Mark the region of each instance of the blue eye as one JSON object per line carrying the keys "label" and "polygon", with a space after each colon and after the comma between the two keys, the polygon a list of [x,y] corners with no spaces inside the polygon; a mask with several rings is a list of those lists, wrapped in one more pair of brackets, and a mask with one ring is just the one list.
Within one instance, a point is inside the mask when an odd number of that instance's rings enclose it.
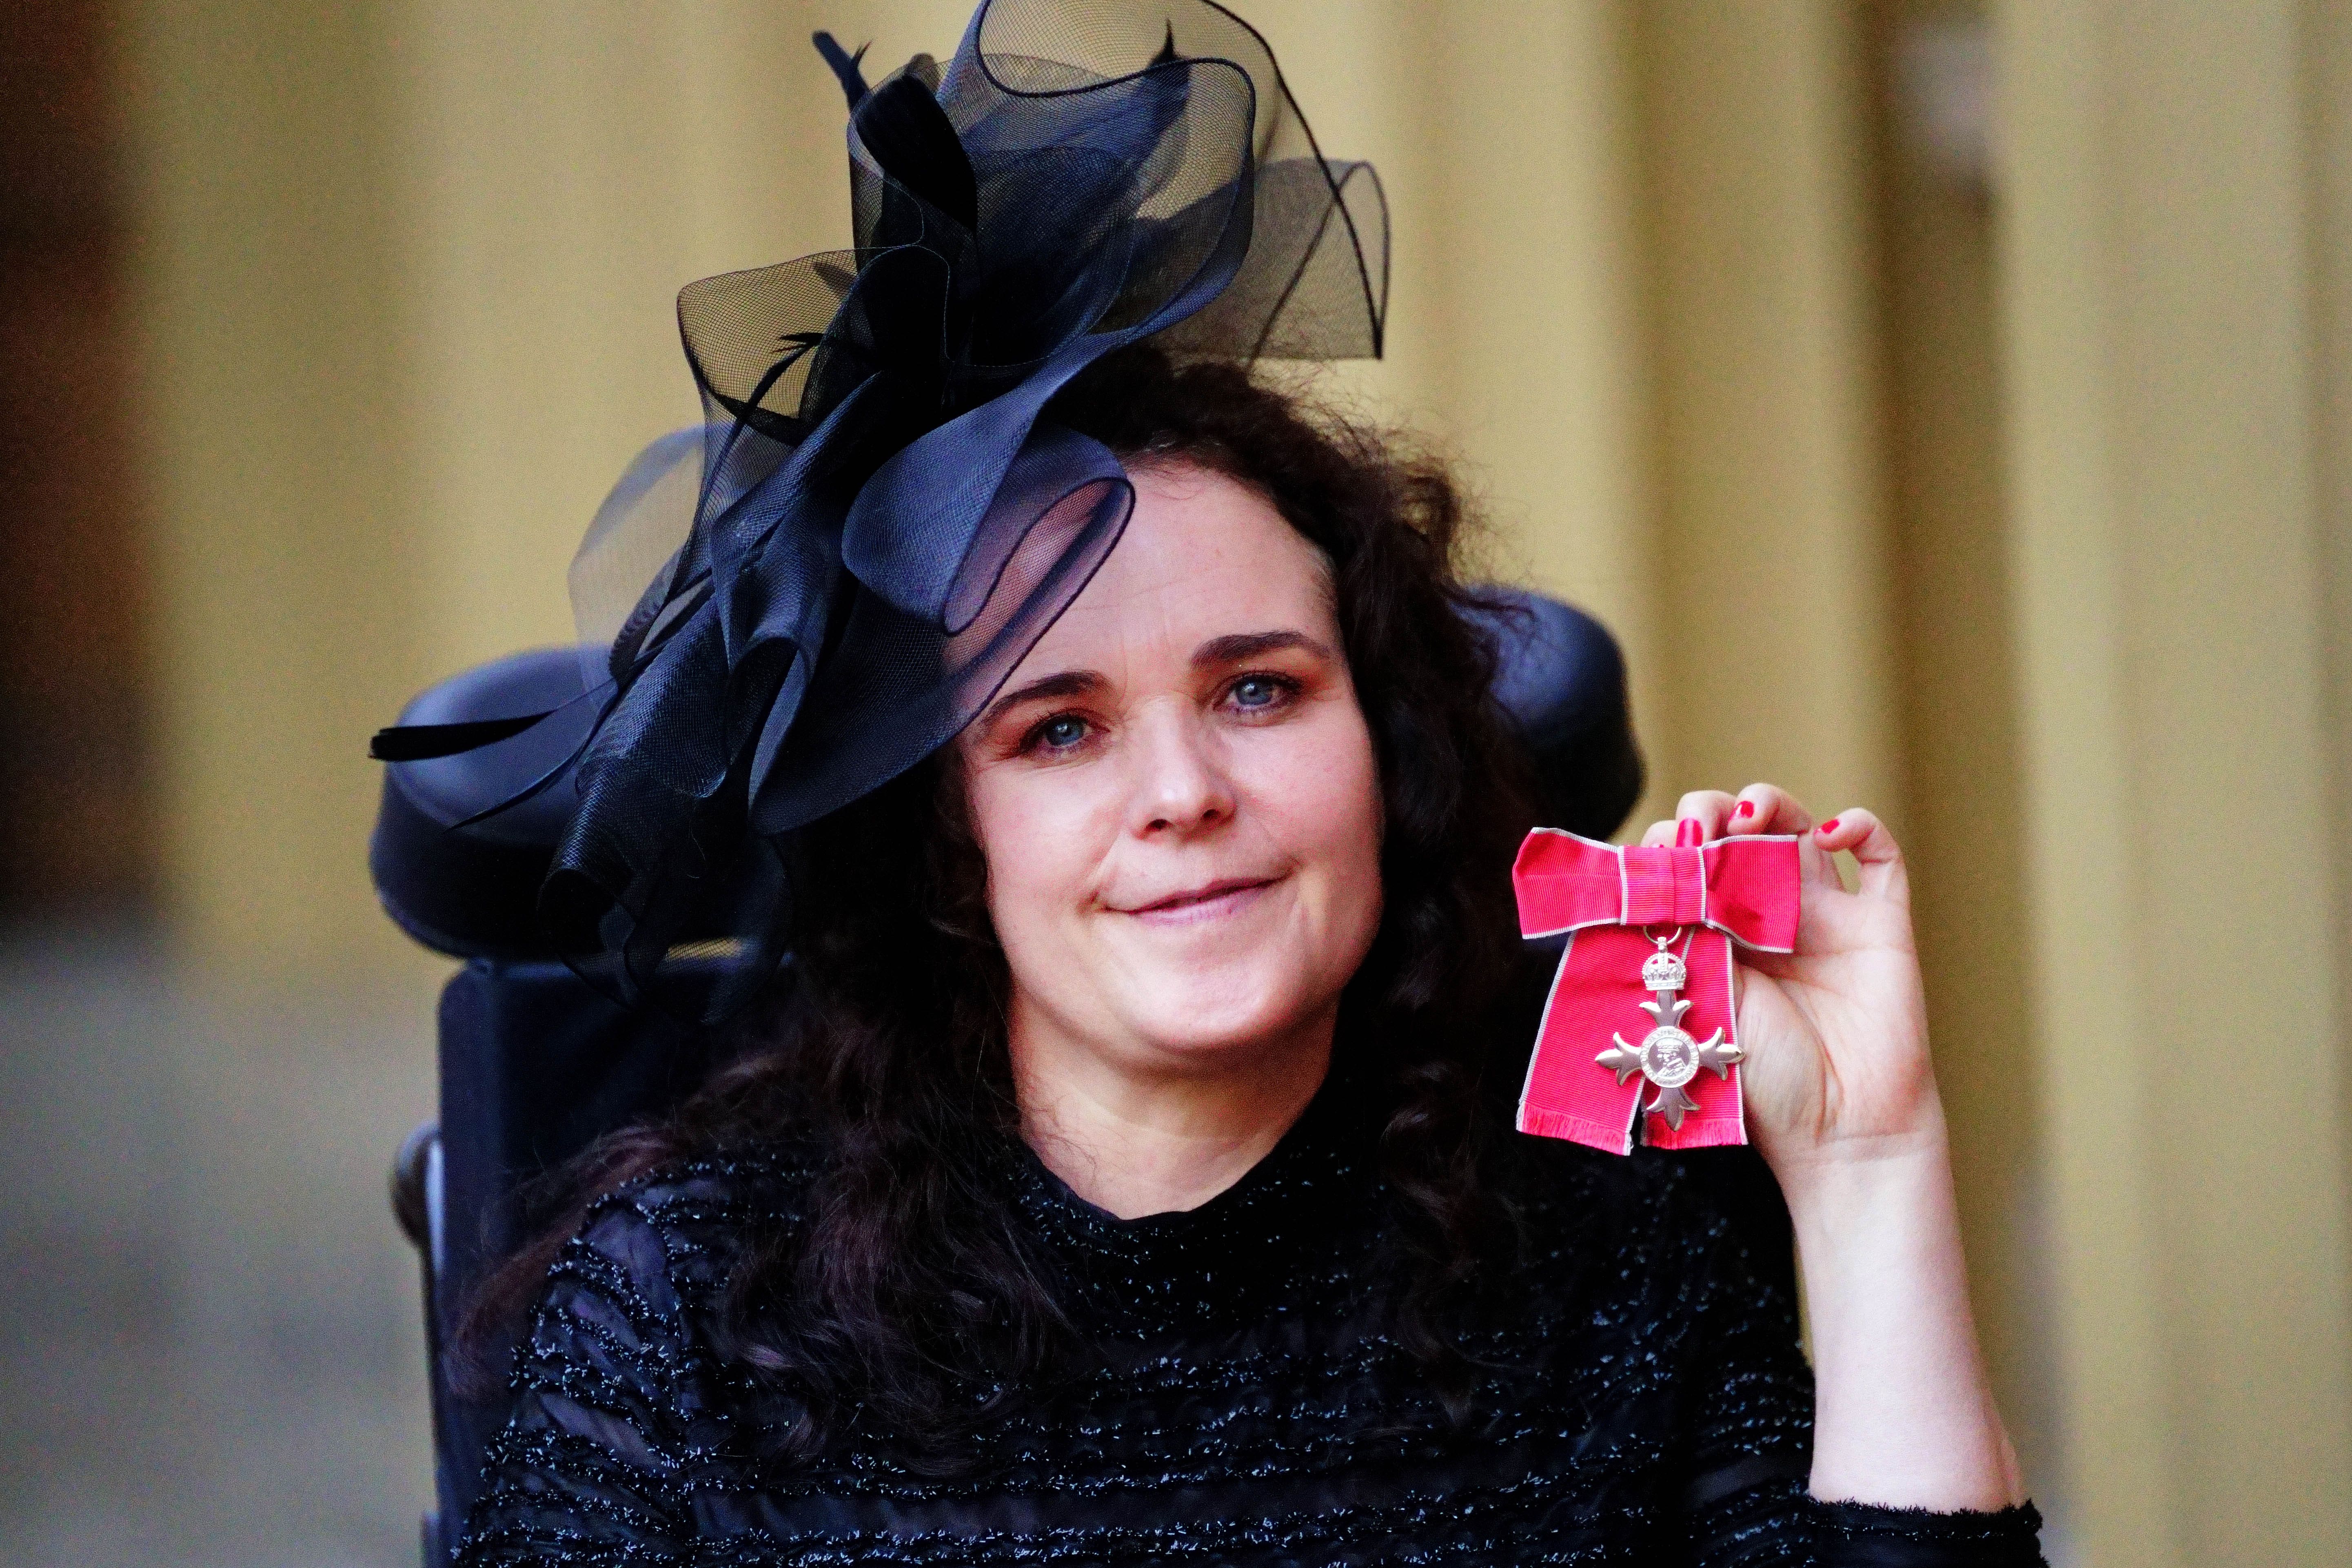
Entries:
{"label": "blue eye", "polygon": [[1269,708],[1278,702],[1286,693],[1283,683],[1269,676],[1249,676],[1237,680],[1231,689],[1231,697],[1237,706],[1246,710]]}
{"label": "blue eye", "polygon": [[1045,746],[1054,749],[1066,749],[1075,745],[1084,739],[1087,731],[1087,721],[1075,716],[1062,715],[1047,720],[1035,732],[1037,741]]}

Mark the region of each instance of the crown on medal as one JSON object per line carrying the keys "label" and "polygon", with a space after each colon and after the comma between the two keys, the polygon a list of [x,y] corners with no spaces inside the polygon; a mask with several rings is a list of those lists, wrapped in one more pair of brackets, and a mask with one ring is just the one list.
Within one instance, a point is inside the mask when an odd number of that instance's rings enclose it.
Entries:
{"label": "crown on medal", "polygon": [[1642,967],[1642,982],[1645,989],[1655,991],[1684,989],[1687,983],[1687,971],[1684,960],[1676,954],[1662,950],[1648,956]]}

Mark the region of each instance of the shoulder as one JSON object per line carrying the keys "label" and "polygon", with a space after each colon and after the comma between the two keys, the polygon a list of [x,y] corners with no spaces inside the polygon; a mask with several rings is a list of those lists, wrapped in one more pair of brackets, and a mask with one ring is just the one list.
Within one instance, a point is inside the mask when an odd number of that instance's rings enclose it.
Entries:
{"label": "shoulder", "polygon": [[805,1142],[782,1139],[669,1160],[593,1201],[549,1266],[513,1368],[518,1386],[557,1366],[588,1363],[631,1380],[658,1377],[690,1362],[704,1310],[726,1284],[745,1249],[769,1247],[799,1228],[814,1161]]}
{"label": "shoulder", "polygon": [[810,1163],[803,1147],[779,1142],[668,1162],[613,1190],[590,1206],[551,1265],[526,1333],[515,1350],[506,1424],[486,1446],[483,1485],[470,1521],[467,1561],[550,1561],[556,1548],[617,1545],[646,1552],[691,1533],[688,1490],[724,1443],[731,1409],[700,1317],[701,1301],[725,1284],[731,1258],[741,1247],[796,1224]]}
{"label": "shoulder", "polygon": [[678,1323],[724,1284],[744,1249],[769,1247],[800,1229],[817,1159],[807,1139],[782,1137],[737,1147],[674,1158],[637,1176],[594,1201],[549,1271],[547,1305],[562,1298],[567,1282],[583,1288],[649,1323]]}

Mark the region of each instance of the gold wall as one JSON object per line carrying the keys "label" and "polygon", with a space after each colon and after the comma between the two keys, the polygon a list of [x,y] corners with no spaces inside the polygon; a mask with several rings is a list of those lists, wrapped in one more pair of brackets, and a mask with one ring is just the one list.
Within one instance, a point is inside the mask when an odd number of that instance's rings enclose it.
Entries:
{"label": "gold wall", "polygon": [[[1345,392],[1456,451],[1498,522],[1501,566],[1597,610],[1627,644],[1658,813],[1684,788],[1780,779],[1826,810],[1873,804],[1910,840],[1981,1318],[2059,1552],[2095,1564],[2352,1562],[2352,1347],[2347,1287],[2346,863],[2329,811],[2348,780],[2352,489],[2352,21],[2344,4],[2276,0],[1832,5],[1822,0],[1269,0],[1244,7],[1269,35],[1327,149],[1379,163],[1396,215],[1392,355],[1337,376]],[[362,858],[376,787],[364,737],[425,680],[486,657],[568,636],[563,565],[601,491],[636,444],[695,415],[670,308],[683,281],[841,242],[847,229],[837,95],[804,40],[823,25],[888,62],[952,47],[965,7],[950,0],[615,0],[583,5],[130,0],[123,34],[138,234],[142,479],[155,521],[167,878],[184,951],[207,973],[351,982],[421,966],[373,907]],[[1999,67],[1980,167],[1957,174],[1905,129],[1915,70],[1974,47]]]}

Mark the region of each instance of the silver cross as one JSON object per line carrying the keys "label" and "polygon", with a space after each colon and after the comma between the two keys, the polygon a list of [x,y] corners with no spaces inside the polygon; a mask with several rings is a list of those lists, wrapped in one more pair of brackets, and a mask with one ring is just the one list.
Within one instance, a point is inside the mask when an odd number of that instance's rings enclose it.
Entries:
{"label": "silver cross", "polygon": [[1643,984],[1655,994],[1654,1000],[1638,1005],[1652,1016],[1654,1026],[1638,1047],[1627,1044],[1621,1035],[1613,1035],[1614,1046],[1597,1054],[1598,1063],[1615,1071],[1620,1086],[1636,1070],[1659,1090],[1656,1098],[1644,1110],[1662,1116],[1678,1131],[1685,1114],[1696,1106],[1684,1089],[1703,1067],[1727,1079],[1729,1066],[1744,1058],[1738,1046],[1725,1043],[1720,1026],[1706,1042],[1697,1041],[1679,1025],[1693,1004],[1674,994],[1687,984],[1687,970],[1682,959],[1666,950],[1672,937],[1654,940],[1659,949],[1643,963]]}

